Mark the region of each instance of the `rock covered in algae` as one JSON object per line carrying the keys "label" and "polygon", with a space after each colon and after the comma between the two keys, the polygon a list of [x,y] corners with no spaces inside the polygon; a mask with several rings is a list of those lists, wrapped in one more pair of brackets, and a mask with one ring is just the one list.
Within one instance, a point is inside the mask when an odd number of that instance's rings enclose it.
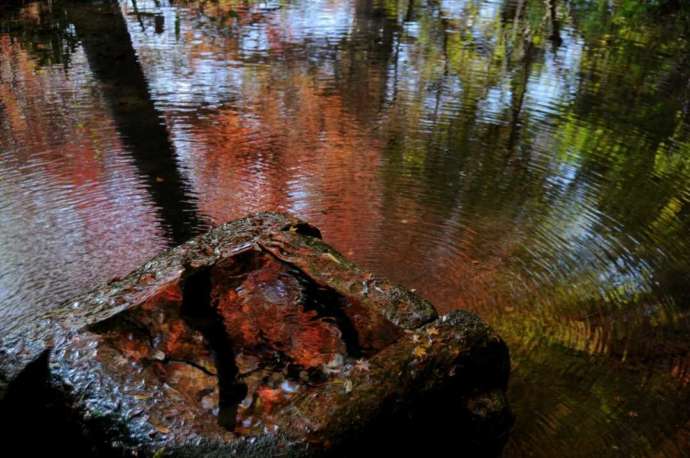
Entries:
{"label": "rock covered in algae", "polygon": [[66,445],[68,450],[119,456],[207,456],[231,454],[238,456],[290,456],[335,455],[432,449],[449,438],[458,449],[477,456],[499,454],[513,420],[504,397],[509,371],[509,356],[504,342],[474,315],[459,311],[439,318],[432,305],[411,293],[358,268],[323,242],[316,228],[284,214],[264,213],[226,224],[153,259],[133,273],[40,316],[28,317],[20,323],[2,324],[6,331],[0,339],[0,373],[5,381],[5,398],[2,405],[3,429],[18,439],[30,431],[46,430],[55,437],[50,446]]}

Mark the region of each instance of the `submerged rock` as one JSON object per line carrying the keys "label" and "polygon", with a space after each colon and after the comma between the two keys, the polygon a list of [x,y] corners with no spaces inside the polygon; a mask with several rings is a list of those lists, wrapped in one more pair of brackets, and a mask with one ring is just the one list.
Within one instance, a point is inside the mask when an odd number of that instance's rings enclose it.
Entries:
{"label": "submerged rock", "polygon": [[[123,279],[111,283],[54,310],[13,323],[0,323],[0,381],[5,381],[1,415],[8,446],[13,440],[30,449],[43,447],[106,455],[174,455],[301,456],[441,449],[450,443],[460,451],[475,455],[499,454],[513,420],[504,396],[509,372],[509,357],[505,343],[474,315],[459,311],[439,318],[431,304],[404,290],[359,269],[321,241],[319,230],[287,215],[265,213],[224,225],[161,255]],[[48,439],[34,446],[25,438],[39,434]]]}

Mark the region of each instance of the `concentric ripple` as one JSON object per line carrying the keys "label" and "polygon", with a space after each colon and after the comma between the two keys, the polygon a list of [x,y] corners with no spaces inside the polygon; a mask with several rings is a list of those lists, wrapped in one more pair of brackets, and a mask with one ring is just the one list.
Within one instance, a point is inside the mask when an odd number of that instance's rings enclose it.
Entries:
{"label": "concentric ripple", "polygon": [[[321,227],[327,240],[357,262],[427,296],[443,310],[471,308],[497,328],[510,345],[514,367],[510,396],[518,418],[506,456],[687,456],[690,439],[690,241],[690,14],[683,2],[527,0],[299,0],[293,1],[125,0],[115,9],[68,0],[51,0],[6,9],[0,21],[0,287],[1,315],[12,318],[55,303],[113,276],[121,275],[158,251],[212,225],[259,210],[289,211]],[[97,36],[104,26],[119,44]]]}

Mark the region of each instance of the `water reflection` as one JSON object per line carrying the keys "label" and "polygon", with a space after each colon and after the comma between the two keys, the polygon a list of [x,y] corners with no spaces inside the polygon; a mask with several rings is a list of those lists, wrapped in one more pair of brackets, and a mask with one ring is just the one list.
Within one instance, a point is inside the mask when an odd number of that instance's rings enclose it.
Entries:
{"label": "water reflection", "polygon": [[[100,93],[98,83],[90,72],[86,57],[67,21],[61,16],[53,23],[52,5],[31,3],[18,12],[20,22],[3,23],[3,32],[0,36],[0,200],[0,257],[2,264],[0,275],[0,318],[9,319],[33,308],[49,306],[66,299],[96,283],[127,272],[163,247],[165,243],[155,221],[155,208],[149,203],[136,169],[125,153],[119,135]],[[15,11],[4,10],[4,14],[14,17]]]}
{"label": "water reflection", "polygon": [[86,54],[90,70],[99,83],[103,97],[107,100],[119,133],[140,174],[146,181],[148,190],[159,212],[167,234],[174,244],[182,243],[192,236],[201,224],[193,200],[189,198],[190,190],[179,172],[171,143],[160,115],[150,97],[147,84],[131,43],[125,21],[117,2],[91,3],[67,3],[62,3],[69,23],[73,24],[76,35]]}
{"label": "water reflection", "polygon": [[[0,167],[0,206],[3,210],[3,314],[30,302],[39,306],[61,298],[61,287],[72,292],[135,264],[159,247],[204,227],[203,219],[216,223],[262,209],[288,210],[316,223],[329,241],[358,262],[428,296],[444,310],[460,307],[476,310],[510,341],[515,367],[511,394],[518,418],[507,456],[677,456],[686,454],[690,435],[690,396],[689,316],[690,247],[686,236],[690,219],[690,67],[689,14],[667,2],[659,7],[631,1],[601,2],[542,0],[272,1],[128,0],[107,28],[120,40],[95,39],[101,25],[75,13],[92,7],[63,1],[29,3],[1,26],[2,62],[0,97],[3,114],[0,147],[6,152]],[[25,267],[27,258],[63,265],[79,264],[100,272],[84,276],[81,269],[62,269],[58,278]],[[62,224],[45,229],[45,214],[61,214]],[[85,220],[93,225],[75,235]],[[71,148],[81,154],[72,163]],[[76,213],[73,202],[86,202]],[[40,201],[40,211],[27,211]]]}

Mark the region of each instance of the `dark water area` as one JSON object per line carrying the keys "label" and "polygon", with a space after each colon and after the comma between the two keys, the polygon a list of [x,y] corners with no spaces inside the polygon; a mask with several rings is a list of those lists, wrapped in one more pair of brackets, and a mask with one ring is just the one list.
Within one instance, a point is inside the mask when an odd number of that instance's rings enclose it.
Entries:
{"label": "dark water area", "polygon": [[518,419],[505,456],[690,456],[690,10],[683,1],[573,0],[366,1],[362,0],[243,1],[215,0],[39,1],[15,1],[0,6],[0,320],[18,320],[38,309],[51,306],[132,269],[156,253],[214,225],[260,210],[289,211],[320,226],[326,240],[358,263],[424,295],[444,311],[461,308],[473,310],[494,326],[509,343],[514,364],[510,396]]}

